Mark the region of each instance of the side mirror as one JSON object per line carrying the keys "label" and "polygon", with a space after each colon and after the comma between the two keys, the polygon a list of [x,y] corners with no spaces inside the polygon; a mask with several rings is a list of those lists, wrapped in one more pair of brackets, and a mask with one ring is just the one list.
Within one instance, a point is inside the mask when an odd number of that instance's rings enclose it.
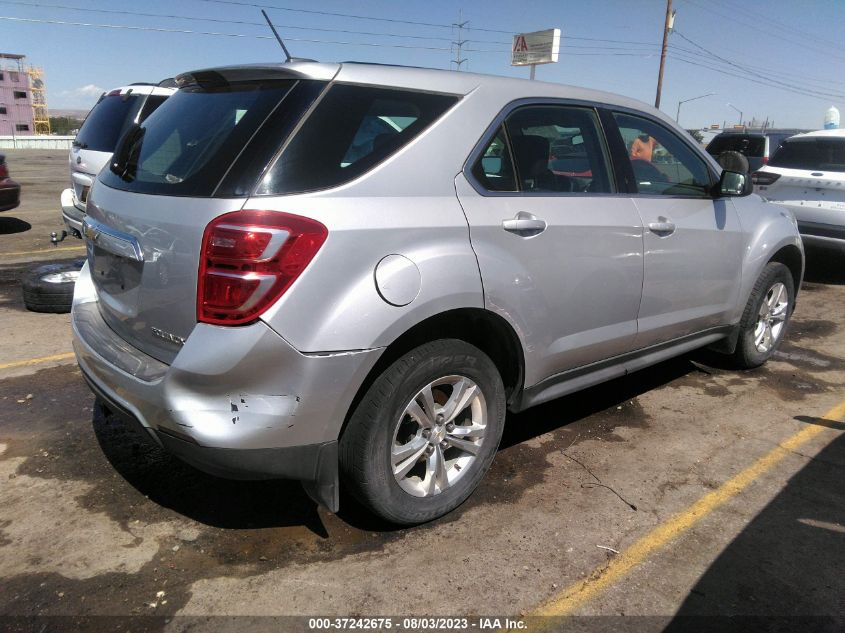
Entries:
{"label": "side mirror", "polygon": [[724,170],[721,175],[719,183],[719,196],[744,196],[751,194],[751,189],[747,186],[749,182],[748,174]]}
{"label": "side mirror", "polygon": [[742,196],[749,195],[753,190],[750,174],[750,167],[747,158],[742,153],[735,151],[725,151],[720,154],[717,160],[724,170],[721,175],[718,187],[717,197],[728,196]]}

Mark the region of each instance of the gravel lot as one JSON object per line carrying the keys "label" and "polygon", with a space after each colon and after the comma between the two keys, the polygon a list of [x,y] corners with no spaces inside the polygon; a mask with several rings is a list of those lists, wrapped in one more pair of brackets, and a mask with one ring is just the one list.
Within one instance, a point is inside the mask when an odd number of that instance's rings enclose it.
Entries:
{"label": "gravel lot", "polygon": [[[0,215],[0,628],[11,630],[291,630],[305,621],[217,618],[213,616],[380,615],[404,615],[509,616],[539,627],[545,622],[529,618],[539,612],[605,617],[569,620],[568,629],[683,630],[686,616],[805,617],[804,630],[844,630],[845,618],[845,426],[840,405],[845,397],[845,262],[811,253],[810,267],[787,338],[775,360],[760,370],[736,373],[704,353],[681,358],[508,418],[505,439],[491,471],[473,498],[450,516],[420,528],[397,530],[378,523],[347,502],[337,517],[316,507],[295,482],[225,482],[186,467],[119,422],[94,413],[94,401],[72,360],[68,315],[36,315],[23,310],[18,278],[36,262],[82,256],[79,242],[70,238],[55,249],[49,243],[50,230],[60,230],[59,195],[68,180],[65,152],[7,151],[11,174],[24,185],[22,207]],[[701,620],[725,631],[726,623],[770,624],[772,620]]]}

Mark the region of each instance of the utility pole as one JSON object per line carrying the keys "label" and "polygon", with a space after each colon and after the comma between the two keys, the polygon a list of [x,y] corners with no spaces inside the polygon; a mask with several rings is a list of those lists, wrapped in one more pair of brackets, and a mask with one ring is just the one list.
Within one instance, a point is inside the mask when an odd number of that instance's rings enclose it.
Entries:
{"label": "utility pole", "polygon": [[452,27],[457,29],[457,41],[452,42],[453,49],[455,53],[455,59],[450,62],[456,65],[456,70],[460,71],[463,64],[469,60],[466,58],[462,58],[462,46],[467,43],[463,38],[463,30],[469,22],[462,19],[462,10],[459,10],[459,18],[457,23],[453,23]]}
{"label": "utility pole", "polygon": [[668,44],[668,37],[673,25],[674,19],[674,13],[672,10],[672,0],[667,0],[667,5],[665,19],[663,39],[662,45],[657,86],[655,102],[655,108],[659,108],[660,104],[664,71],[666,57]]}

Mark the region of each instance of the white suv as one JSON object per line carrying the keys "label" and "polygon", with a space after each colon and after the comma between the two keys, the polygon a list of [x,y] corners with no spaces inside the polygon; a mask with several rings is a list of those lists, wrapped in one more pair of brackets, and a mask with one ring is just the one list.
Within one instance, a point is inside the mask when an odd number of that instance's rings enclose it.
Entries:
{"label": "white suv", "polygon": [[794,136],[784,141],[769,163],[753,175],[755,191],[771,202],[788,208],[795,216],[805,245],[837,250],[845,253],[845,129],[834,129],[811,132]]}
{"label": "white suv", "polygon": [[70,174],[72,187],[63,191],[61,195],[62,217],[71,235],[81,237],[82,224],[85,214],[88,194],[94,180],[99,172],[109,161],[120,138],[131,126],[140,124],[166,100],[177,89],[153,84],[132,84],[103,93],[86,118],[74,142],[69,155]]}

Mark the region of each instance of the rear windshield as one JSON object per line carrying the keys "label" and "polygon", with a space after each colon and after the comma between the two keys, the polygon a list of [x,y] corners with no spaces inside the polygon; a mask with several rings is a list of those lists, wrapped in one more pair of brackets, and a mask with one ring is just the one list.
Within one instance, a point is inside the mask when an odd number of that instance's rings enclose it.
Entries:
{"label": "rear windshield", "polygon": [[778,167],[816,171],[824,171],[845,172],[845,138],[833,138],[812,137],[786,140],[769,161],[769,165]]}
{"label": "rear windshield", "polygon": [[707,146],[706,151],[712,155],[717,156],[726,151],[737,151],[746,156],[757,157],[763,157],[765,149],[765,138],[761,136],[727,135],[719,135],[712,140]]}
{"label": "rear windshield", "polygon": [[256,194],[279,194],[309,191],[337,186],[350,181],[382,162],[405,146],[451,107],[459,98],[451,95],[353,85],[337,84],[330,89],[263,179]]}
{"label": "rear windshield", "polygon": [[120,189],[142,193],[183,196],[210,197],[233,162],[297,82],[291,79],[251,82],[212,82],[185,86],[165,101],[147,121],[129,131],[115,155],[110,169],[101,172],[100,178],[106,185]]}
{"label": "rear windshield", "polygon": [[115,95],[102,97],[87,116],[74,142],[75,146],[91,150],[112,153],[119,139],[132,123],[143,101],[143,95]]}

